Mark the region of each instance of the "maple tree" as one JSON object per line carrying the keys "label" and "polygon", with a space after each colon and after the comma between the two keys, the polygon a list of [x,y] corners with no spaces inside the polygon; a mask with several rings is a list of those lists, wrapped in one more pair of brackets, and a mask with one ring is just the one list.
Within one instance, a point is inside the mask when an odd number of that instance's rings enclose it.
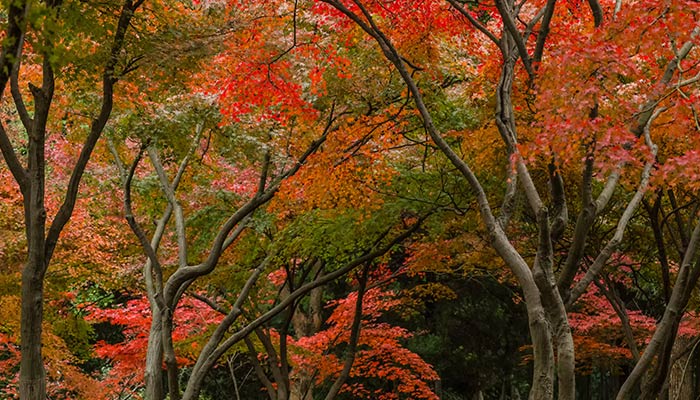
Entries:
{"label": "maple tree", "polygon": [[[677,1],[660,12],[651,4],[636,2],[630,6],[604,10],[597,1],[588,2],[594,20],[570,17],[582,13],[585,8],[556,7],[557,1],[533,4],[495,1],[495,6],[449,1],[455,12],[464,17],[469,36],[484,35],[494,48],[485,54],[501,59],[496,71],[498,84],[492,87],[495,93],[495,125],[507,148],[506,168],[510,170],[500,220],[493,212],[490,200],[477,175],[437,128],[414,73],[422,70],[411,61],[413,48],[404,46],[401,25],[406,13],[418,15],[423,26],[430,26],[445,9],[435,2],[423,2],[424,7],[413,7],[396,2],[329,1],[325,2],[375,41],[382,53],[404,80],[431,139],[460,172],[476,195],[481,216],[492,245],[517,278],[522,288],[530,322],[534,367],[531,397],[541,399],[554,397],[555,362],[560,399],[574,399],[574,342],[567,316],[567,307],[571,307],[595,278],[621,243],[625,229],[647,190],[658,150],[651,133],[653,121],[669,109],[685,114],[681,121],[692,121],[694,108],[685,101],[674,102],[670,97],[687,98],[686,88],[697,83],[693,51],[699,30],[695,13],[682,12],[692,4]],[[618,398],[627,398],[659,351],[660,343],[672,343],[682,312],[676,311],[687,303],[700,269],[693,267],[697,235],[693,235],[682,257],[681,269],[665,314],[649,345],[618,394]],[[629,171],[634,162],[642,165],[641,178],[623,213],[618,217],[614,235],[599,252],[583,277],[576,280],[592,224],[602,213],[625,172]],[[537,225],[535,260],[527,260],[507,234],[512,208],[510,203],[518,189],[522,191]],[[569,247],[563,256],[563,267],[557,278],[554,274],[555,245],[562,239],[569,221],[563,171],[574,163],[583,171],[581,208]],[[648,47],[638,46],[634,36],[656,28],[672,37],[674,51],[661,56],[664,47],[655,43]],[[551,202],[544,201],[531,170],[540,158],[548,170]],[[607,181],[596,200],[593,196],[592,181],[607,172]],[[577,60],[591,61],[591,72],[587,73],[566,61]],[[655,396],[662,378],[643,390],[644,396]],[[630,60],[624,72],[614,69],[622,63],[606,62],[606,58]],[[628,97],[624,91],[613,91],[623,83],[634,87],[634,96]],[[582,36],[591,42],[583,48],[577,45]],[[660,352],[659,360],[668,360],[670,351]],[[681,123],[678,129],[686,135],[688,125]],[[661,65],[652,63],[658,57],[666,57]],[[567,107],[571,98],[576,99],[577,107]],[[440,35],[430,31],[436,42],[440,43]],[[687,31],[673,29],[681,26],[692,27]],[[553,71],[566,71],[566,78]],[[651,14],[639,13],[640,7],[645,9]],[[675,163],[664,160],[668,168]],[[603,25],[606,14],[611,20]],[[428,28],[418,30],[427,35]],[[562,87],[561,81],[572,85]]]}
{"label": "maple tree", "polygon": [[[255,357],[262,353],[261,360],[252,359],[260,381],[264,383],[268,396],[273,399],[306,399],[320,392],[328,400],[355,387],[360,394],[363,385],[373,385],[362,379],[385,381],[388,376],[396,376],[396,384],[400,385],[401,391],[377,387],[375,395],[386,390],[386,396],[396,393],[412,393],[410,387],[414,383],[424,392],[429,391],[418,377],[435,376],[424,362],[415,354],[402,347],[400,342],[411,336],[406,330],[376,321],[384,311],[399,303],[395,300],[388,301],[394,294],[373,288],[367,292],[368,304],[363,301],[364,291],[360,289],[359,302],[352,296],[339,302],[334,315],[327,317],[321,302],[339,283],[332,282],[364,264],[364,271],[359,279],[361,286],[376,285],[385,278],[375,275],[386,269],[374,266],[376,258],[381,257],[409,235],[418,225],[390,240],[384,224],[390,222],[384,217],[377,220],[352,221],[359,216],[341,215],[328,219],[336,210],[315,211],[301,217],[279,234],[279,252],[275,258],[283,262],[283,267],[268,275],[271,287],[260,287],[251,299],[251,306],[244,313],[246,320],[238,332],[249,331],[253,337],[242,337],[250,353]],[[387,362],[385,366],[373,367],[383,354]],[[342,357],[331,356],[335,346],[342,348]],[[368,269],[374,278],[362,284]],[[321,368],[316,368],[319,359],[328,360]],[[407,368],[406,360],[415,365],[415,369]],[[301,297],[305,292],[309,293],[308,300]],[[236,343],[227,339],[227,346]]]}
{"label": "maple tree", "polygon": [[[456,0],[240,1],[184,2],[10,2],[4,5],[0,81],[3,97],[0,146],[7,168],[0,169],[0,300],[3,316],[0,328],[0,385],[4,396],[26,398],[106,398],[120,395],[153,399],[194,399],[235,354],[249,353],[242,359],[269,398],[433,398],[437,396],[518,397],[525,387],[537,399],[586,397],[596,390],[620,398],[692,395],[697,389],[698,242],[697,155],[700,29],[696,2],[689,0],[610,2],[541,0],[478,2]],[[514,328],[502,341],[489,339],[521,311],[530,329]],[[445,357],[444,348],[461,343],[450,330],[463,330],[480,338]],[[477,383],[465,383],[451,375],[451,364],[464,368]],[[127,340],[91,342],[108,331]],[[112,293],[94,305],[95,293]],[[490,321],[477,313],[485,309],[494,313]],[[493,362],[494,353],[508,359],[500,365]],[[513,351],[529,333],[531,343]],[[97,143],[104,130],[109,143]]]}
{"label": "maple tree", "polygon": [[[313,335],[301,338],[291,345],[299,348],[292,361],[303,371],[315,371],[311,375],[316,376],[317,385],[322,386],[323,382],[341,376],[343,362],[330,351],[333,347],[353,346],[349,351],[356,352],[354,356],[354,367],[341,391],[348,392],[355,398],[419,398],[432,399],[436,398],[428,383],[438,380],[438,376],[429,365],[414,353],[402,347],[401,343],[410,337],[410,333],[404,329],[378,321],[382,313],[399,305],[392,292],[383,291],[376,287],[367,291],[363,300],[358,293],[351,293],[347,298],[328,304],[335,307],[327,322],[328,328]],[[359,317],[361,328],[354,346],[351,325],[354,319],[355,302],[362,302],[361,316]],[[374,388],[371,382],[376,378],[381,384]],[[332,395],[330,390],[326,398]]]}
{"label": "maple tree", "polygon": [[[59,62],[62,54],[68,54],[69,45],[58,39],[82,34],[79,25],[73,26],[75,15],[90,10],[80,4],[53,2],[35,4],[22,1],[10,3],[7,7],[7,20],[0,57],[0,93],[4,93],[10,82],[13,104],[26,138],[26,162],[22,162],[14,143],[15,131],[4,123],[0,127],[0,151],[22,194],[27,245],[27,258],[22,273],[21,316],[21,356],[19,386],[21,399],[46,399],[45,373],[41,347],[44,293],[44,279],[60,235],[73,213],[82,176],[95,145],[105,126],[112,110],[114,85],[123,73],[120,56],[132,16],[142,2],[127,1],[115,7],[117,18],[108,20],[113,30],[103,66],[101,99],[78,158],[75,162],[63,194],[64,198],[58,210],[46,210],[46,165],[51,159],[47,151],[47,137],[50,131],[49,119],[56,90],[62,89],[56,82],[63,66]],[[47,213],[54,216],[47,228]],[[23,88],[19,84],[28,84],[30,94]],[[95,40],[110,40],[101,36]],[[25,100],[28,94],[32,101]]]}

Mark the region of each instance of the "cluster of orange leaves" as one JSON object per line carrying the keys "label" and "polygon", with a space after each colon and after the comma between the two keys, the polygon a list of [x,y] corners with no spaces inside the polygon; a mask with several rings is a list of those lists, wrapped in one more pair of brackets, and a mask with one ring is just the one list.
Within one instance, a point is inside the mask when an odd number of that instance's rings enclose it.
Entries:
{"label": "cluster of orange leaves", "polygon": [[[357,350],[349,378],[341,390],[359,399],[423,399],[436,400],[437,397],[430,387],[429,383],[439,380],[437,373],[421,357],[404,347],[404,342],[413,335],[404,329],[381,321],[381,316],[386,312],[398,306],[401,302],[394,292],[375,287],[365,293],[363,303],[363,317]],[[328,328],[309,337],[304,337],[290,343],[293,347],[293,353],[290,358],[297,374],[301,373],[305,376],[316,376],[316,383],[332,382],[336,379],[343,367],[344,359],[341,354],[334,354],[333,349],[349,342],[351,325],[353,321],[358,292],[353,292],[343,299],[329,303],[327,307],[335,307],[326,323]],[[376,386],[371,383],[375,380],[380,383]],[[361,382],[352,378],[362,378]]]}

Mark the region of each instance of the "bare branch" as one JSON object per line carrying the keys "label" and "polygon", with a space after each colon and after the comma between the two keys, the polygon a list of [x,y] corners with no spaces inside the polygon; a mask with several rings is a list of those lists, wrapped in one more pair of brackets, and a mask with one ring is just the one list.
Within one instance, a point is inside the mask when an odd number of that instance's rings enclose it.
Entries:
{"label": "bare branch", "polygon": [[[682,60],[688,55],[695,45],[695,41],[700,34],[700,26],[696,26],[690,34],[690,38],[678,51],[675,58],[668,64],[658,84],[660,87],[665,87],[669,85]],[[637,125],[632,131],[637,137],[641,137],[644,133],[644,127],[648,124],[649,120],[653,114],[658,102],[658,98],[651,98],[643,105],[637,120]]]}
{"label": "bare branch", "polygon": [[142,157],[145,150],[145,146],[142,146],[130,168],[124,183],[124,201],[125,217],[130,227],[139,240],[142,247],[148,258],[150,269],[152,279],[153,279],[155,299],[160,310],[165,310],[166,306],[162,294],[163,283],[162,276],[162,269],[158,258],[154,248],[148,240],[144,231],[134,217],[132,206],[131,191],[132,182],[135,171]]}
{"label": "bare branch", "polygon": [[588,0],[588,3],[592,13],[594,20],[594,26],[599,28],[602,24],[603,20],[603,11],[601,6],[598,0]]}
{"label": "bare branch", "polygon": [[625,340],[632,354],[634,362],[635,361],[639,360],[640,354],[636,341],[634,337],[625,305],[616,290],[612,281],[605,275],[603,275],[603,283],[596,280],[593,282],[604,295],[618,316],[622,324]]}
{"label": "bare branch", "polygon": [[[20,119],[26,131],[32,130],[33,121],[28,112],[19,87],[18,78],[21,62],[22,45],[19,47],[17,57],[18,59],[13,68],[10,78],[10,82],[11,94],[17,111],[20,117]],[[21,40],[23,43],[24,34]]]}
{"label": "bare branch", "polygon": [[0,149],[11,173],[18,184],[21,192],[26,196],[28,193],[29,177],[28,172],[19,160],[5,129],[4,124],[0,121]]}
{"label": "bare branch", "polygon": [[533,56],[533,62],[539,63],[542,58],[544,49],[544,45],[548,36],[550,23],[553,15],[555,6],[556,4],[556,0],[547,0],[545,8],[542,22],[539,33],[537,36],[537,39]]}
{"label": "bare branch", "polygon": [[498,38],[466,10],[461,3],[456,0],[446,0],[471,23],[474,27],[485,35],[494,43],[498,46],[500,42]]}
{"label": "bare branch", "polygon": [[196,293],[190,293],[189,295],[198,300],[206,304],[213,310],[225,316],[231,311],[224,308],[224,307],[217,303],[212,299],[206,296]]}
{"label": "bare branch", "polygon": [[[185,222],[183,211],[173,189],[165,172],[157,151],[153,145],[148,147],[148,152],[151,162],[155,169],[160,181],[161,188],[174,212],[175,217],[176,231],[178,246],[178,263],[181,268],[187,266],[187,242]],[[186,165],[186,160],[190,157],[185,157],[184,165]]]}
{"label": "bare branch", "polygon": [[[518,30],[511,14],[502,0],[495,0],[496,6],[503,20],[504,25],[517,47],[519,55],[531,81],[533,80],[535,75],[532,69],[532,60],[529,55],[521,34]],[[554,3],[555,0],[550,0],[548,1]]]}
{"label": "bare branch", "polygon": [[250,362],[251,362],[258,378],[264,385],[268,393],[269,398],[272,400],[276,400],[276,392],[272,383],[265,373],[257,357],[258,353],[251,339],[247,336],[243,339],[248,349]]}
{"label": "bare branch", "polygon": [[502,229],[505,231],[509,223],[511,216],[515,209],[515,197],[517,193],[518,179],[518,173],[514,166],[508,166],[508,174],[506,190],[501,208],[501,213],[498,218],[498,222]]}
{"label": "bare branch", "polygon": [[[2,43],[2,49],[0,53],[0,98],[1,100],[12,71],[16,69],[21,61],[21,51],[24,41],[24,33],[28,8],[28,2],[24,0],[10,2],[7,11],[8,23]],[[3,124],[0,121],[0,149],[11,173],[18,184],[23,195],[27,197],[29,188],[28,176],[28,172],[22,165],[18,158]]]}

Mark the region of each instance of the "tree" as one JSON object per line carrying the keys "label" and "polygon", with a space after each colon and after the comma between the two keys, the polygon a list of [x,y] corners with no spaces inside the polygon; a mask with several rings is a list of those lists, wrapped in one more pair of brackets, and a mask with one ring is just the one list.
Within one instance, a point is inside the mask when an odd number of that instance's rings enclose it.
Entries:
{"label": "tree", "polygon": [[[112,365],[107,378],[101,381],[101,395],[105,397],[121,392],[129,391],[135,395],[142,386],[144,376],[140,372],[146,362],[150,328],[152,319],[148,298],[136,298],[117,308],[104,309],[92,306],[85,309],[88,313],[89,322],[104,322],[121,327],[124,340],[116,343],[96,342],[95,347],[96,355],[110,360]],[[179,347],[181,356],[177,359],[180,365],[190,365],[194,362],[201,337],[209,331],[211,326],[219,324],[221,316],[196,298],[186,297],[179,303],[174,315],[172,334],[173,346]]]}
{"label": "tree", "polygon": [[[360,283],[359,291],[351,293],[348,297],[328,304],[335,307],[327,322],[327,328],[311,336],[303,337],[293,343],[297,353],[293,359],[298,370],[295,374],[305,373],[316,377],[316,385],[325,389],[332,382],[325,399],[334,398],[337,393],[348,393],[354,398],[398,398],[433,399],[437,397],[428,384],[439,379],[432,367],[411,351],[402,345],[411,335],[407,330],[381,321],[382,314],[398,306],[396,294],[376,286],[379,282],[373,280],[364,284]],[[332,350],[335,348],[346,348],[341,358]],[[363,293],[366,285],[375,286]]]}
{"label": "tree", "polygon": [[[402,222],[395,209],[389,206],[367,219],[362,210],[344,210],[336,216],[337,210],[311,210],[299,216],[275,236],[272,266],[283,265],[268,275],[269,284],[260,284],[250,295],[250,304],[243,311],[244,319],[238,332],[249,331],[252,337],[242,337],[251,356],[256,372],[271,399],[308,399],[318,394],[330,399],[349,390],[346,381],[359,388],[364,385],[380,392],[397,393],[395,385],[403,385],[401,393],[410,393],[408,385],[419,382],[418,376],[431,375],[429,367],[415,354],[402,347],[400,342],[410,336],[406,330],[377,321],[383,312],[394,307],[398,302],[391,293],[373,287],[367,292],[368,304],[363,301],[364,291],[360,288],[359,301],[351,297],[336,308],[338,315],[331,318],[322,306],[324,299],[347,296],[347,276],[354,269],[362,268],[364,272],[358,272],[359,285],[371,287],[390,282],[382,265],[418,226],[401,227],[412,220]],[[370,360],[376,360],[384,354],[385,367],[366,368]],[[415,369],[404,366],[409,359],[416,364]],[[402,233],[397,237],[390,237],[389,232],[395,230]],[[366,284],[362,282],[368,274],[372,276]],[[397,377],[390,383],[389,375]],[[426,386],[419,386],[424,393]]]}
{"label": "tree", "polygon": [[[103,64],[101,103],[93,118],[79,156],[75,163],[65,190],[62,204],[47,227],[46,191],[45,187],[47,159],[46,149],[52,105],[57,87],[57,73],[62,73],[60,59],[67,51],[66,43],[58,39],[91,32],[81,32],[81,27],[74,19],[84,17],[83,13],[91,10],[80,3],[47,2],[35,4],[24,1],[11,2],[7,9],[7,20],[0,59],[0,93],[4,93],[9,82],[15,110],[27,139],[25,163],[20,160],[21,155],[13,141],[14,131],[4,123],[0,127],[0,150],[22,194],[27,245],[27,260],[22,273],[20,394],[22,399],[46,399],[46,380],[41,347],[45,275],[61,232],[70,219],[74,209],[81,179],[96,143],[104,129],[113,107],[114,86],[123,74],[129,71],[129,65],[123,68],[122,50],[127,40],[127,31],[135,12],[143,2],[127,0],[117,8],[116,25],[111,18],[105,22],[113,27],[110,45]],[[28,79],[33,113],[28,110],[25,91],[19,86],[23,79]],[[31,67],[39,67],[41,76],[28,76]],[[105,41],[106,37],[98,37],[97,41]],[[39,79],[40,87],[34,84]]]}
{"label": "tree", "polygon": [[[567,316],[567,308],[572,306],[598,274],[621,243],[626,227],[647,191],[658,148],[651,134],[651,124],[668,108],[684,115],[683,122],[695,111],[678,95],[679,103],[670,103],[676,92],[696,83],[694,63],[686,61],[700,33],[695,16],[681,12],[691,4],[675,3],[657,16],[658,20],[675,21],[673,25],[651,25],[653,29],[669,30],[677,45],[662,66],[649,63],[664,47],[654,43],[651,48],[626,47],[650,27],[647,13],[654,13],[653,5],[639,2],[630,7],[633,11],[607,10],[614,20],[603,26],[604,11],[596,1],[589,2],[594,29],[570,18],[584,13],[581,5],[555,7],[557,2],[525,4],[497,1],[495,7],[448,1],[471,29],[466,35],[482,34],[495,49],[486,53],[501,59],[490,63],[498,66],[497,84],[493,85],[495,105],[495,125],[507,148],[505,169],[510,171],[500,218],[493,212],[492,203],[477,174],[437,128],[416,74],[423,70],[411,61],[411,46],[403,47],[400,27],[407,13],[418,16],[425,27],[443,8],[432,2],[425,2],[422,8],[393,1],[389,7],[380,2],[344,2],[329,0],[324,2],[347,18],[376,42],[383,54],[401,76],[432,140],[462,175],[476,196],[481,218],[494,248],[517,278],[523,292],[530,323],[534,368],[530,398],[553,398],[555,371],[560,399],[574,399],[574,343]],[[692,234],[665,314],[644,354],[621,389],[618,398],[627,398],[655,357],[667,361],[669,352],[659,352],[663,343],[672,343],[680,317],[700,272],[695,263],[696,234]],[[634,195],[628,198],[622,214],[617,217],[613,235],[597,254],[590,255],[593,261],[583,278],[575,282],[576,273],[581,270],[592,223],[603,216],[603,212],[626,171],[640,173]],[[536,220],[536,257],[528,260],[508,234],[512,198],[519,190],[526,197],[530,215]],[[613,85],[617,76],[603,68],[606,58],[634,53],[633,63],[643,64],[642,77],[624,77],[647,89],[641,99],[612,95],[607,85]],[[574,163],[582,173],[580,210],[567,250],[562,254],[554,253],[555,245],[561,242],[569,220],[563,171],[581,157],[584,163]],[[573,75],[581,72],[563,59],[544,55],[559,52],[570,56],[584,52],[569,40],[579,40],[582,33],[597,45],[588,48],[617,50],[599,52],[589,58],[596,69],[569,81],[547,68],[564,69]],[[531,169],[537,165],[527,159],[531,155],[544,161],[551,202],[540,191]],[[565,108],[569,104],[555,101],[559,95],[570,96],[572,92],[561,89],[561,82],[572,83],[571,90],[583,100],[576,108]],[[597,198],[593,197],[593,178],[607,172],[608,177]],[[680,20],[695,29],[689,32],[673,30]],[[655,395],[661,387],[657,384],[644,389],[645,396]],[[542,128],[532,137],[526,133],[540,121]],[[629,130],[619,127],[631,119],[635,122]],[[635,26],[628,30],[616,28],[617,23]],[[641,170],[629,168],[633,161],[644,166]],[[567,141],[556,140],[561,131],[567,134]],[[554,273],[554,265],[563,265],[558,277]],[[562,146],[572,142],[580,146],[573,149]],[[539,151],[526,153],[529,143]],[[620,113],[619,103],[624,103],[627,113]],[[321,11],[332,18],[338,15],[330,11]],[[434,33],[435,41],[448,40]],[[680,131],[688,126],[681,123]]]}

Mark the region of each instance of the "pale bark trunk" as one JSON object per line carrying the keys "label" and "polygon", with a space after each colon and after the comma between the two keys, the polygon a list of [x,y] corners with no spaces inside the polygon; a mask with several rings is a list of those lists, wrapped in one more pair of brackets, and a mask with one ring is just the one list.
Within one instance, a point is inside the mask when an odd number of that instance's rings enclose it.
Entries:
{"label": "pale bark trunk", "polygon": [[[695,368],[696,366],[692,359],[696,356],[695,352],[696,348],[695,345],[690,352],[676,359],[672,367],[669,380],[669,398],[672,400],[696,400],[695,395],[696,391],[694,378],[696,373]],[[690,341],[687,339],[681,339],[676,342],[674,353],[686,347]]]}
{"label": "pale bark trunk", "polygon": [[688,300],[688,289],[694,286],[698,278],[697,274],[698,268],[696,255],[700,238],[700,222],[696,224],[673,288],[670,299],[663,316],[654,333],[649,343],[633,370],[623,384],[617,396],[617,400],[624,400],[629,398],[656,357],[661,351],[662,345],[668,340],[668,336],[676,334],[672,331],[679,321]]}
{"label": "pale bark trunk", "polygon": [[161,313],[152,309],[152,319],[149,336],[144,374],[145,391],[144,395],[146,400],[161,400],[164,398],[163,387],[163,377],[162,362],[163,358],[162,333]]}
{"label": "pale bark trunk", "polygon": [[557,369],[558,393],[558,399],[575,400],[575,356],[573,339],[571,330],[568,321],[567,314],[553,278],[545,280],[549,288],[543,289],[543,300],[551,326],[553,339],[557,352]]}
{"label": "pale bark trunk", "polygon": [[289,400],[312,400],[313,382],[311,377],[307,376],[302,376],[291,383],[290,394]]}
{"label": "pale bark trunk", "polygon": [[[162,312],[161,321],[163,325],[162,330],[163,360],[166,366],[169,397],[170,400],[180,400],[180,393],[178,377],[179,373],[172,337],[172,313],[169,308]],[[177,304],[172,304],[172,309],[176,308]]]}
{"label": "pale bark trunk", "polygon": [[[553,399],[554,391],[554,353],[550,327],[545,311],[541,304],[539,294],[533,281],[530,284],[524,285],[524,292],[531,292],[524,296],[529,323],[530,332],[533,348],[533,378],[532,385],[529,396],[529,400],[540,400]],[[526,288],[534,286],[536,290]]]}

